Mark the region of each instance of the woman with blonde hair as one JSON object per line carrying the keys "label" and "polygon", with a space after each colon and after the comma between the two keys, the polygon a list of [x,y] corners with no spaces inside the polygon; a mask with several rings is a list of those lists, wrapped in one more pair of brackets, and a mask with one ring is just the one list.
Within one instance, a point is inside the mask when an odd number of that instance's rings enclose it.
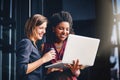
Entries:
{"label": "woman with blonde hair", "polygon": [[42,65],[47,62],[53,59],[55,59],[55,51],[53,50],[48,51],[50,52],[44,53],[46,54],[42,56],[42,54],[38,49],[37,45],[36,44],[38,40],[41,40],[46,32],[47,22],[47,18],[42,15],[38,14],[33,15],[31,18],[28,19],[26,23],[25,28],[26,37],[21,40],[18,44],[17,46],[16,57],[16,70],[17,80],[43,80],[43,78]]}

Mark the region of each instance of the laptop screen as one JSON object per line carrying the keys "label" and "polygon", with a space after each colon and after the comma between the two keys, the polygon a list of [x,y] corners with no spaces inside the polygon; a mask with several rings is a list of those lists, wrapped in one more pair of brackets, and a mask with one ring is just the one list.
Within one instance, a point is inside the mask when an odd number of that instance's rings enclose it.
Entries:
{"label": "laptop screen", "polygon": [[64,63],[72,63],[73,61],[74,60],[79,59],[80,64],[87,66],[92,66],[94,63],[98,48],[100,41],[100,39],[93,38],[89,37],[82,36],[71,34],[68,36],[68,38],[65,50],[62,61]]}

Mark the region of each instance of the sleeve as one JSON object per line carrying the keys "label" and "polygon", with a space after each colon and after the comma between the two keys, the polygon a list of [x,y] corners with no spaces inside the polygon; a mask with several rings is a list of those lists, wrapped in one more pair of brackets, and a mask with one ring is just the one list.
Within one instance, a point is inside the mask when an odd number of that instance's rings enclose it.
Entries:
{"label": "sleeve", "polygon": [[32,51],[32,49],[30,41],[26,40],[22,40],[21,43],[20,41],[17,47],[16,56],[16,66],[17,74],[21,75],[25,75],[26,74],[27,66],[28,68],[29,59],[31,58],[29,58]]}

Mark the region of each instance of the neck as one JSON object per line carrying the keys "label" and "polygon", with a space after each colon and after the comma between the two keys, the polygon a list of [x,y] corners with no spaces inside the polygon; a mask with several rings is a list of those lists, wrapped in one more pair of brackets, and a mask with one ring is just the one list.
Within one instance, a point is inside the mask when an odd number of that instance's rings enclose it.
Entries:
{"label": "neck", "polygon": [[57,49],[61,49],[63,45],[63,42],[58,42],[54,43],[54,44],[56,48]]}
{"label": "neck", "polygon": [[36,42],[35,38],[31,37],[29,38],[33,43],[36,48]]}

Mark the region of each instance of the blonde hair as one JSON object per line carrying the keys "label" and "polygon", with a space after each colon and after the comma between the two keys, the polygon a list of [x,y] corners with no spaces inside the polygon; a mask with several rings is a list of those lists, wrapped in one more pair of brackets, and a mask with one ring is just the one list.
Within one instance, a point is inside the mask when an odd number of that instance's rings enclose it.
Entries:
{"label": "blonde hair", "polygon": [[29,38],[34,35],[35,37],[36,33],[35,27],[40,25],[44,23],[44,22],[48,22],[47,18],[45,16],[38,14],[36,14],[34,15],[26,21],[25,28],[25,33],[28,38]]}

